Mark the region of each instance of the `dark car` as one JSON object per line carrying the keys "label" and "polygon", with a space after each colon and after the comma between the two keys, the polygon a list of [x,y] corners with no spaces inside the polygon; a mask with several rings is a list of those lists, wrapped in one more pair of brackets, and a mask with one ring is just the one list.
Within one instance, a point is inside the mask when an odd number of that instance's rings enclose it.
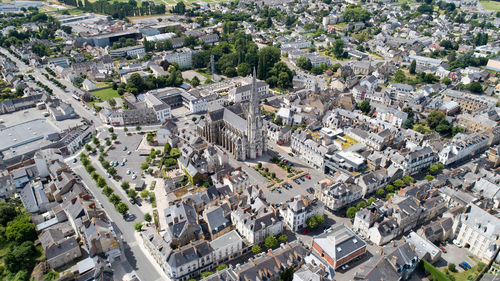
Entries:
{"label": "dark car", "polygon": [[128,222],[134,221],[136,218],[137,217],[133,214],[130,213],[125,216],[125,220]]}
{"label": "dark car", "polygon": [[311,187],[307,189],[307,192],[311,194],[314,194],[314,189]]}
{"label": "dark car", "polygon": [[79,160],[76,158],[75,158],[73,159],[73,163],[75,163]]}

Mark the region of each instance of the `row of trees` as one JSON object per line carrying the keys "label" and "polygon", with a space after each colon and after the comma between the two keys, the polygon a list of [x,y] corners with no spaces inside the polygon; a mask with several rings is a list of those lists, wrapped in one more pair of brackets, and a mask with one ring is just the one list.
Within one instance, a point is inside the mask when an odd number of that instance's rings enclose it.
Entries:
{"label": "row of trees", "polygon": [[87,156],[82,152],[80,155],[80,159],[87,172],[88,172],[96,183],[97,187],[103,188],[103,193],[107,196],[109,201],[113,204],[118,212],[123,215],[127,213],[129,208],[127,204],[123,203],[121,197],[117,195],[113,192],[112,188],[108,186],[105,179],[95,171],[95,169],[90,162]]}
{"label": "row of trees", "polygon": [[[377,189],[376,196],[382,199],[388,200],[398,192],[398,190],[407,185],[411,184],[414,180],[414,178],[408,175],[404,175],[403,178],[395,180],[384,188]],[[369,206],[376,201],[376,198],[372,196],[365,201],[360,201],[354,206],[349,207],[346,212],[346,216],[351,219],[353,219],[358,211],[364,208]]]}
{"label": "row of trees", "polygon": [[128,16],[139,16],[161,14],[165,14],[166,9],[164,4],[156,4],[145,1],[141,2],[140,8],[135,0],[130,0],[127,2],[110,1],[104,0],[99,0],[95,2],[90,2],[89,0],[85,0],[83,6],[78,6],[83,10],[88,12],[92,12],[109,15],[115,18],[123,19]]}

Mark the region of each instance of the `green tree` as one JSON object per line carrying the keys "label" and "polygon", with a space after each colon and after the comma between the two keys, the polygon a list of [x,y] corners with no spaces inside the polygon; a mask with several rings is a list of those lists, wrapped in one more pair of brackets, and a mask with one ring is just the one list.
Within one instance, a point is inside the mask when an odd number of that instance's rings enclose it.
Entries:
{"label": "green tree", "polygon": [[129,189],[130,185],[127,181],[125,181],[121,183],[121,185],[122,189],[127,190]]}
{"label": "green tree", "polygon": [[200,85],[200,81],[198,77],[196,75],[191,81],[192,86],[195,87],[199,86]]}
{"label": "green tree", "polygon": [[409,68],[409,73],[413,75],[416,73],[416,60],[412,60],[412,61]]}
{"label": "green tree", "polygon": [[21,243],[25,241],[34,241],[37,237],[37,233],[34,225],[31,221],[29,215],[25,214],[26,215],[21,215],[17,217],[13,220],[7,223],[7,226],[5,230],[5,236],[8,241],[14,241],[18,243]]}
{"label": "green tree", "polygon": [[144,220],[147,222],[151,222],[152,218],[152,216],[148,213],[147,212],[144,216]]}
{"label": "green tree", "polygon": [[444,119],[445,121],[445,116],[442,112],[435,110],[437,111],[433,111],[427,116],[426,120],[427,124],[431,129],[435,129]]}
{"label": "green tree", "polygon": [[144,199],[149,197],[149,191],[147,189],[143,189],[145,190],[141,191],[140,196],[141,198],[145,198]]}
{"label": "green tree", "polygon": [[113,193],[113,189],[110,187],[106,185],[103,189],[102,191],[104,195],[108,197]]}
{"label": "green tree", "polygon": [[258,245],[254,245],[252,248],[252,252],[253,254],[257,254],[261,252],[261,247]]}
{"label": "green tree", "polygon": [[215,269],[218,271],[219,271],[223,270],[227,268],[227,265],[225,264],[221,264]]}
{"label": "green tree", "polygon": [[364,100],[364,101],[358,104],[357,106],[363,113],[368,114],[371,110],[371,106],[369,101],[368,100]]}
{"label": "green tree", "polygon": [[434,174],[440,169],[436,166],[438,165],[430,165],[429,170],[430,173]]}
{"label": "green tree", "polygon": [[366,207],[366,203],[364,201],[360,201],[356,206],[357,207],[355,208],[359,210],[364,208]]}
{"label": "green tree", "polygon": [[398,179],[394,181],[393,184],[395,187],[400,188],[404,185],[404,181],[400,179]]}
{"label": "green tree", "polygon": [[121,202],[121,198],[117,195],[113,193],[108,197],[110,202],[114,205],[116,206]]}
{"label": "green tree", "polygon": [[9,272],[15,273],[22,270],[27,270],[31,271],[34,266],[36,262],[36,249],[34,244],[30,241],[25,241],[20,245],[10,248],[6,255],[4,259],[4,263],[6,268]]}
{"label": "green tree", "polygon": [[392,185],[387,185],[385,188],[386,191],[389,192],[393,192],[394,190],[394,186]]}
{"label": "green tree", "polygon": [[264,241],[264,244],[267,249],[273,249],[277,247],[278,243],[278,242],[275,236],[271,235],[270,235],[266,237]]}
{"label": "green tree", "polygon": [[405,73],[401,70],[397,70],[394,75],[394,78],[395,82],[400,83],[404,83],[406,81],[406,77]]}
{"label": "green tree", "polygon": [[142,129],[140,125],[136,125],[136,131],[140,131]]}
{"label": "green tree", "polygon": [[453,263],[450,263],[448,266],[448,270],[452,272],[457,272],[456,267],[457,266]]}
{"label": "green tree", "polygon": [[414,178],[408,175],[404,175],[402,179],[404,183],[404,184],[408,185],[411,184],[414,180]]}
{"label": "green tree", "polygon": [[351,219],[354,219],[355,216],[357,211],[359,211],[355,208],[357,207],[349,207],[346,212],[346,216]]}
{"label": "green tree", "polygon": [[437,166],[439,170],[445,169],[444,168],[444,164],[440,163],[438,163]]}
{"label": "green tree", "polygon": [[127,193],[128,196],[133,199],[137,197],[137,191],[134,189],[129,189]]}
{"label": "green tree", "polygon": [[238,75],[243,77],[248,76],[251,72],[252,71],[250,65],[248,63],[244,62],[243,62],[238,65],[237,70]]}
{"label": "green tree", "polygon": [[116,205],[116,209],[120,214],[125,215],[128,211],[129,207],[125,203],[121,202]]}
{"label": "green tree", "polygon": [[0,202],[0,225],[4,226],[8,225],[6,224],[11,221],[16,217],[17,213],[14,205],[4,202]]}
{"label": "green tree", "polygon": [[385,190],[383,188],[379,188],[381,189],[378,189],[376,193],[378,194],[376,195],[383,196],[385,194]]}
{"label": "green tree", "polygon": [[434,180],[434,176],[433,176],[429,174],[428,173],[425,177],[425,178],[428,182],[432,182],[430,181]]}
{"label": "green tree", "polygon": [[100,177],[96,180],[98,181],[96,182],[98,187],[103,188],[106,184],[106,180],[105,182],[104,178]]}
{"label": "green tree", "polygon": [[386,200],[388,200],[394,196],[396,194],[392,193],[387,193],[386,196]]}
{"label": "green tree", "polygon": [[344,53],[344,45],[345,45],[343,40],[341,39],[336,39],[333,44],[332,49],[333,54],[338,58],[340,58]]}
{"label": "green tree", "polygon": [[373,197],[368,198],[367,202],[367,206],[369,206],[373,203],[376,202],[376,198],[372,196]]}
{"label": "green tree", "polygon": [[142,230],[142,226],[143,226],[142,222],[137,222],[136,224],[135,222],[134,228],[137,232],[141,232]]}
{"label": "green tree", "polygon": [[306,56],[302,56],[297,59],[297,66],[302,69],[307,71],[311,70],[312,66],[312,64],[309,58],[305,57]]}
{"label": "green tree", "polygon": [[471,91],[471,92],[479,94],[483,92],[483,90],[482,86],[480,82],[475,81],[471,83],[466,87]]}
{"label": "green tree", "polygon": [[114,128],[113,127],[109,127],[108,130],[109,133],[113,133],[114,132]]}
{"label": "green tree", "polygon": [[287,235],[285,234],[281,234],[280,236],[279,234],[278,240],[283,243],[287,241],[288,239]]}
{"label": "green tree", "polygon": [[142,162],[140,167],[141,167],[142,170],[147,170],[149,168],[149,164],[146,162]]}

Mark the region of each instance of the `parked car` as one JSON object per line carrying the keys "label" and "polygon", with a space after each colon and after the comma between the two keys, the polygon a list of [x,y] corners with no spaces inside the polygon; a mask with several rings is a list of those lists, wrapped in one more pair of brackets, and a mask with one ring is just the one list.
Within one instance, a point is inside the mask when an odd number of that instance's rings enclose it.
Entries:
{"label": "parked car", "polygon": [[314,188],[311,187],[307,189],[307,192],[311,194],[314,194]]}
{"label": "parked car", "polygon": [[462,246],[457,239],[454,239],[453,241],[453,245],[454,244],[459,247],[461,248]]}
{"label": "parked car", "polygon": [[308,234],[309,232],[309,230],[308,229],[304,229],[303,231],[302,229],[302,234]]}
{"label": "parked car", "polygon": [[134,214],[129,213],[125,216],[125,220],[128,222],[132,222],[131,221],[135,220],[136,216]]}
{"label": "parked car", "polygon": [[127,150],[127,146],[124,146],[123,149],[123,151],[126,151]]}
{"label": "parked car", "polygon": [[76,158],[75,158],[73,159],[73,163],[75,163],[79,160]]}
{"label": "parked car", "polygon": [[308,174],[306,174],[305,177],[306,178],[309,180],[311,179],[311,176]]}
{"label": "parked car", "polygon": [[462,269],[466,270],[471,269],[471,266],[466,262],[464,261],[459,264],[459,265]]}
{"label": "parked car", "polygon": [[293,157],[295,155],[292,153],[288,153],[288,155]]}
{"label": "parked car", "polygon": [[128,170],[126,171],[127,175],[130,175],[132,173],[130,172],[132,171]]}
{"label": "parked car", "polygon": [[302,181],[305,181],[305,179],[302,175],[299,179]]}
{"label": "parked car", "polygon": [[129,198],[129,202],[132,204],[135,204],[136,202],[137,201],[133,198]]}
{"label": "parked car", "polygon": [[129,151],[128,150],[127,155],[130,155],[131,153],[131,151]]}
{"label": "parked car", "polygon": [[443,253],[447,253],[446,249],[442,246],[438,246],[438,247]]}

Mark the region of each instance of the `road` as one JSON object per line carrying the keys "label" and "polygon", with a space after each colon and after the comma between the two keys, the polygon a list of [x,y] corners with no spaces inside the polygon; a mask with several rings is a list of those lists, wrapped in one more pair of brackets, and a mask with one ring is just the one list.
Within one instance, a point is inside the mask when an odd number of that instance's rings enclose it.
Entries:
{"label": "road", "polygon": [[[115,271],[119,275],[130,272],[135,271],[141,280],[153,281],[168,280],[165,276],[160,273],[151,263],[146,255],[139,246],[134,233],[134,226],[135,222],[126,222],[95,184],[80,162],[74,163],[71,160],[79,154],[66,159],[71,168],[81,177],[83,182],[106,211],[113,224],[118,235],[121,235],[123,242],[123,248],[126,259],[118,265],[114,267]],[[41,69],[32,68],[12,55],[5,48],[0,48],[0,51],[16,63],[20,72],[25,73],[31,69],[33,77],[53,90],[53,94],[59,99],[71,104],[76,113],[80,116],[92,121],[95,125],[97,130],[104,130],[107,128],[98,117],[94,116],[90,110],[85,109],[84,105],[71,97],[72,93],[76,88],[67,81],[58,78],[59,81],[67,86],[67,92],[61,89],[48,80],[42,73]],[[129,212],[137,216],[136,222],[142,220],[143,214],[138,207],[129,203],[126,198],[121,197],[129,206]],[[105,172],[97,161],[93,161],[94,165],[99,173],[104,176]],[[113,180],[113,187],[116,188],[116,184]],[[158,126],[148,126],[148,128],[153,128]]]}
{"label": "road", "polygon": [[46,85],[53,90],[53,95],[67,103],[71,104],[75,112],[80,116],[88,120],[91,120],[95,125],[97,129],[102,128],[103,124],[101,120],[96,116],[94,116],[92,111],[85,108],[83,103],[72,98],[72,93],[77,90],[72,84],[67,81],[63,79],[56,79],[60,82],[66,86],[66,92],[54,84],[45,77],[42,73],[46,72],[37,68],[31,67],[27,65],[22,61],[18,59],[9,52],[4,48],[0,48],[0,51],[8,57],[15,62],[18,67],[20,72],[24,74],[29,70],[34,71],[30,74],[37,80]]}
{"label": "road", "polygon": [[[142,251],[134,234],[134,225],[137,221],[141,221],[143,217],[142,213],[137,206],[131,204],[121,195],[122,199],[129,207],[129,213],[135,214],[137,218],[135,221],[129,222],[125,221],[120,214],[116,211],[114,206],[95,184],[93,180],[79,161],[75,163],[70,162],[69,164],[76,174],[81,175],[82,181],[91,192],[107,213],[117,230],[117,235],[121,235],[123,242],[126,261],[124,261],[120,264],[124,272],[130,272],[134,269],[141,280],[147,281],[152,280],[152,281],[167,280],[161,273],[157,271],[143,251]],[[94,163],[97,171],[103,176],[102,168],[98,165]],[[109,185],[110,180],[107,180]],[[119,271],[120,269],[115,270]]]}

